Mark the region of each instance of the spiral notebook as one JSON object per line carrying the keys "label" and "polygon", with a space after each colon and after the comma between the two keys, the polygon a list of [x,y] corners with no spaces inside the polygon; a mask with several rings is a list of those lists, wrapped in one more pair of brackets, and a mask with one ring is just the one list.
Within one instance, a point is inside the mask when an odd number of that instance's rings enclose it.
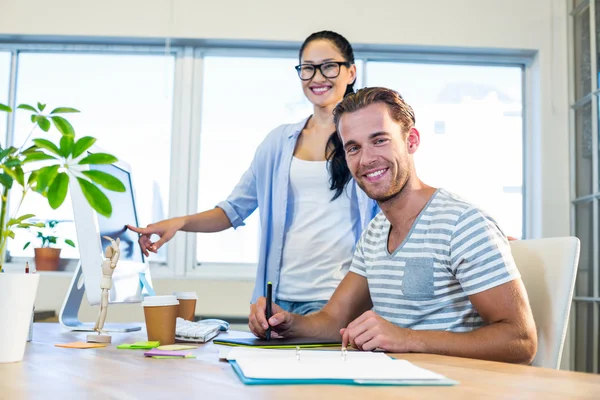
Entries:
{"label": "spiral notebook", "polygon": [[234,349],[226,356],[242,383],[249,385],[284,384],[331,384],[420,386],[424,385],[439,386],[452,386],[458,383],[442,375],[417,366],[406,360],[395,359],[381,353],[350,351],[343,358],[339,351],[315,350],[302,350]]}

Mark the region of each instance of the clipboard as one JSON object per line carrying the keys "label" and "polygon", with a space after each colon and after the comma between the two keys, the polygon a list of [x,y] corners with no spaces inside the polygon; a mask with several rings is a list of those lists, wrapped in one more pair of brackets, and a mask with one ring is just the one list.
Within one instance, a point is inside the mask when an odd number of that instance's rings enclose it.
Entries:
{"label": "clipboard", "polygon": [[212,343],[224,345],[244,347],[263,348],[277,348],[281,349],[286,348],[297,348],[295,347],[306,348],[333,347],[341,347],[341,342],[329,340],[322,340],[311,338],[291,338],[273,339],[269,340],[252,337],[250,338],[231,338],[233,339],[222,338],[214,339]]}
{"label": "clipboard", "polygon": [[333,384],[363,386],[453,386],[458,384],[459,382],[446,378],[437,380],[362,380],[340,379],[259,379],[246,377],[240,367],[235,360],[228,361],[241,381],[246,385],[278,385],[325,384],[329,385]]}

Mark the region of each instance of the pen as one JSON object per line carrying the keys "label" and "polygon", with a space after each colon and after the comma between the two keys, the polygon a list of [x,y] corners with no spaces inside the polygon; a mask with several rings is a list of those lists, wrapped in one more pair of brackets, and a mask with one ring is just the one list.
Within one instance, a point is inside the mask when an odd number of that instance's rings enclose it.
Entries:
{"label": "pen", "polygon": [[[269,322],[268,321],[272,315],[272,283],[268,281],[267,288],[267,293],[266,300],[267,298],[266,311],[266,315],[267,323]],[[270,326],[269,326],[266,331],[265,335],[267,340],[271,340],[271,330]]]}

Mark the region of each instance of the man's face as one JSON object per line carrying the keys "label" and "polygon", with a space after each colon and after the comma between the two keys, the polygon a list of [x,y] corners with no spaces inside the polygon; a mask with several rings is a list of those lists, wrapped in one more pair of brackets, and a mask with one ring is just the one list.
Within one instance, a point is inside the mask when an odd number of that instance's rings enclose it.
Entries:
{"label": "man's face", "polygon": [[391,200],[399,194],[406,184],[412,171],[412,156],[418,147],[419,133],[412,127],[408,133],[402,132],[402,126],[390,117],[388,105],[381,103],[375,103],[355,112],[344,114],[339,121],[339,129],[345,151],[348,166],[355,180],[369,197],[381,203]]}

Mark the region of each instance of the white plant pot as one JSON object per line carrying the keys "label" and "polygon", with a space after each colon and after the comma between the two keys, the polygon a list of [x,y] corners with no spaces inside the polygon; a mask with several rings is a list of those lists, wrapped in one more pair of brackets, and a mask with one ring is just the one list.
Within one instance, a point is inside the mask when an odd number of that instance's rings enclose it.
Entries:
{"label": "white plant pot", "polygon": [[39,281],[39,274],[11,273],[0,273],[0,363],[20,362],[23,359],[29,327]]}

